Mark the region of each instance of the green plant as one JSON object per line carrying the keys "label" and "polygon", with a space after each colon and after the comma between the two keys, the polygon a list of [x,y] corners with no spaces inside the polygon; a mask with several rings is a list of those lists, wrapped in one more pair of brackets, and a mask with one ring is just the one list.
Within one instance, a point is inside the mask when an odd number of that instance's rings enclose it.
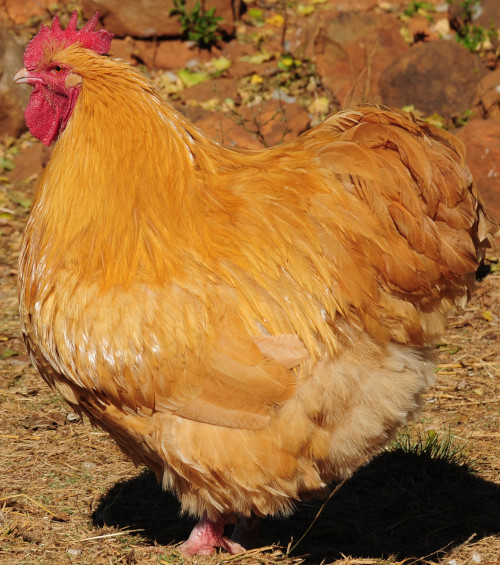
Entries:
{"label": "green plant", "polygon": [[442,460],[460,466],[464,466],[472,470],[472,463],[467,457],[465,453],[465,446],[458,443],[456,438],[449,431],[443,434],[438,434],[435,430],[430,430],[423,433],[419,430],[416,436],[411,436],[407,430],[403,430],[391,444],[392,451],[398,451],[420,457],[436,460]]}
{"label": "green plant", "polygon": [[493,23],[488,30],[478,24],[472,23],[474,15],[480,6],[480,0],[463,0],[460,4],[463,11],[463,24],[456,31],[456,40],[470,51],[473,52],[478,50],[484,42],[497,39],[497,32]]}
{"label": "green plant", "polygon": [[428,2],[423,1],[419,0],[413,0],[409,4],[404,11],[404,15],[408,17],[412,17],[422,12],[426,13],[427,12],[435,12],[436,9],[434,5]]}
{"label": "green plant", "polygon": [[468,22],[457,32],[456,37],[457,41],[463,45],[471,52],[477,51],[481,44],[488,40],[495,39],[497,34],[496,30],[485,30],[482,26]]}
{"label": "green plant", "polygon": [[215,15],[215,8],[213,7],[205,11],[200,1],[197,1],[190,13],[186,8],[186,0],[174,0],[174,8],[170,11],[170,15],[179,15],[178,19],[181,26],[182,33],[188,40],[193,41],[201,48],[210,49],[221,39],[221,34],[218,28],[218,24],[223,18]]}
{"label": "green plant", "polygon": [[467,109],[457,116],[454,120],[454,125],[457,127],[462,127],[466,125],[471,119],[473,115],[473,111],[471,109]]}

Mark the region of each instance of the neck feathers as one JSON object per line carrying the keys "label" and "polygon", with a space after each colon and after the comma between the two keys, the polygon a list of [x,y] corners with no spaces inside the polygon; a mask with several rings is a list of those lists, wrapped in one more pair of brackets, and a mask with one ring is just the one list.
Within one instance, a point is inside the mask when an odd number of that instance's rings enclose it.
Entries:
{"label": "neck feathers", "polygon": [[34,252],[42,255],[47,266],[78,265],[80,276],[98,277],[105,284],[125,284],[140,277],[164,280],[178,275],[184,268],[186,250],[193,250],[204,242],[204,210],[208,178],[215,174],[221,160],[215,155],[221,150],[160,99],[154,87],[141,75],[124,63],[96,56],[87,50],[67,48],[66,61],[82,76],[82,87],[75,109],[66,129],[62,134],[40,183],[32,213],[36,221],[31,221],[26,233]]}

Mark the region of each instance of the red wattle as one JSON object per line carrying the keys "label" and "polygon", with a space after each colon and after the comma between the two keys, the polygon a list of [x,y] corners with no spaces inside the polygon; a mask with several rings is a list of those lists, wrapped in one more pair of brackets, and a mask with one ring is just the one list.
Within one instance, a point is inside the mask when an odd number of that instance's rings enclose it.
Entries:
{"label": "red wattle", "polygon": [[48,146],[58,137],[65,127],[70,117],[78,96],[79,88],[75,87],[68,90],[68,96],[59,95],[52,92],[43,86],[36,85],[32,93],[25,112],[25,117],[27,126],[30,132],[44,144]]}

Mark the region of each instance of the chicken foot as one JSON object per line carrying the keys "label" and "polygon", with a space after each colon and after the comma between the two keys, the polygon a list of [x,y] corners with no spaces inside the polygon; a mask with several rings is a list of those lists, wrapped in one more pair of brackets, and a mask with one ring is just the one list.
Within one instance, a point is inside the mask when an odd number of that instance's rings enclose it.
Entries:
{"label": "chicken foot", "polygon": [[195,525],[189,537],[179,548],[182,554],[190,556],[195,555],[213,555],[219,547],[231,554],[236,554],[244,552],[245,548],[238,543],[224,536],[224,531],[225,521],[212,521],[204,517]]}

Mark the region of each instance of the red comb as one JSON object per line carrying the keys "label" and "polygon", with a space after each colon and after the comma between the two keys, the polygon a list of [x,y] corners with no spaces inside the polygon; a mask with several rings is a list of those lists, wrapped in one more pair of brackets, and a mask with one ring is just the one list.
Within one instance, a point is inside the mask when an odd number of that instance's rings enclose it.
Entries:
{"label": "red comb", "polygon": [[66,29],[62,29],[57,15],[54,16],[51,27],[42,25],[37,35],[28,43],[24,56],[24,64],[27,69],[35,67],[43,51],[43,47],[47,42],[59,44],[64,47],[74,43],[79,43],[84,47],[92,50],[101,55],[106,53],[110,48],[113,34],[103,29],[95,31],[94,29],[98,21],[99,15],[97,11],[82,29],[77,30],[78,18],[78,14],[76,9],[72,14]]}

